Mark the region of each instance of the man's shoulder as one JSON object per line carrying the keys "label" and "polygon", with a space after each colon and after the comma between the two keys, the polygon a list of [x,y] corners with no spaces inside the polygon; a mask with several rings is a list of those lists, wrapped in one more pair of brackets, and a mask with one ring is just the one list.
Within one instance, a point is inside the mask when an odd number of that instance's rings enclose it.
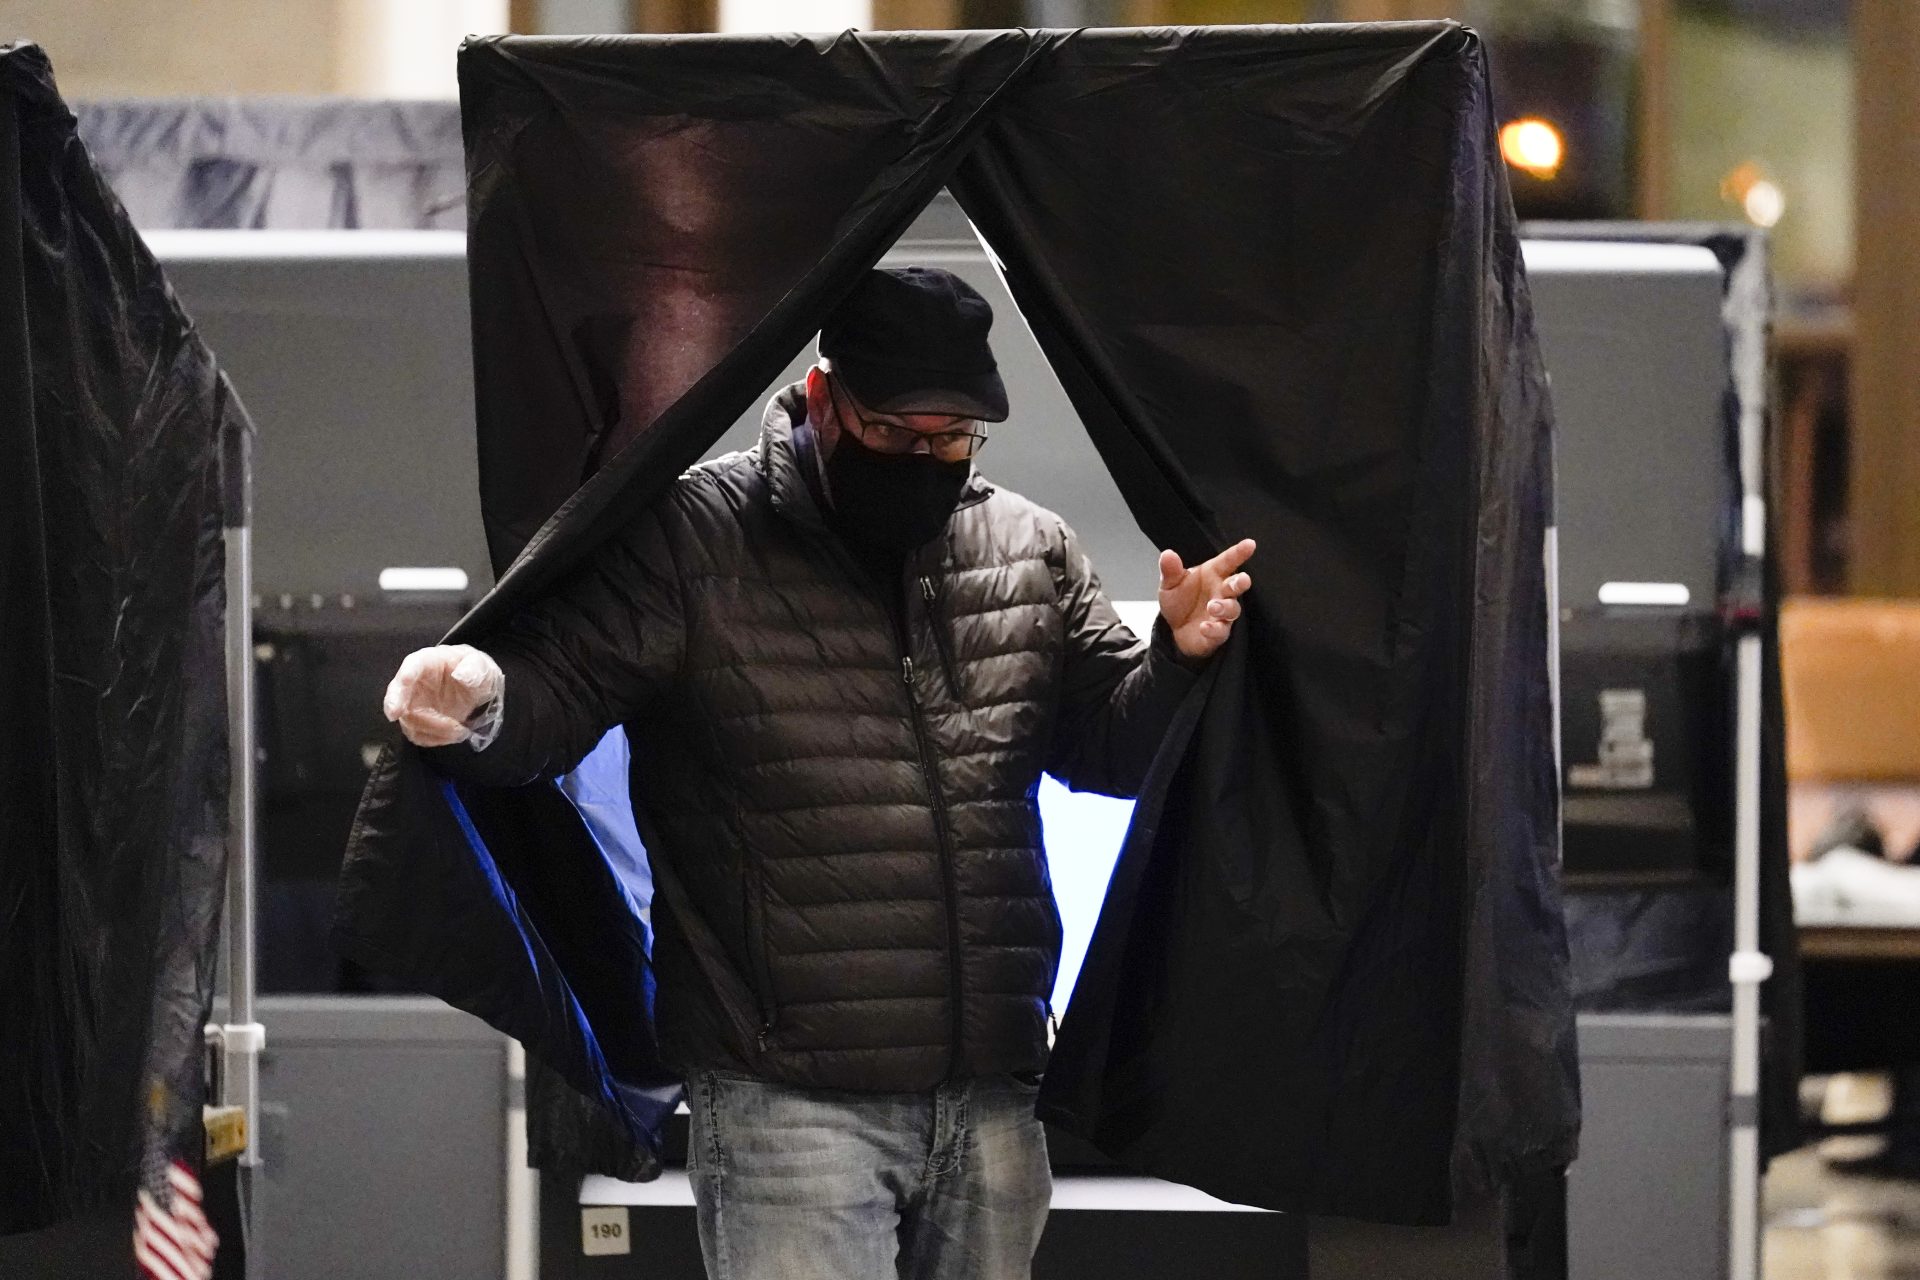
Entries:
{"label": "man's shoulder", "polygon": [[703,461],[681,473],[674,484],[676,489],[699,491],[730,487],[754,482],[761,478],[760,451],[756,448],[729,452]]}
{"label": "man's shoulder", "polygon": [[701,462],[681,473],[667,489],[659,504],[661,511],[675,509],[688,516],[734,502],[756,490],[765,488],[756,450],[730,452]]}
{"label": "man's shoulder", "polygon": [[642,549],[651,556],[662,545],[677,548],[680,555],[711,549],[716,536],[736,520],[738,511],[751,502],[754,488],[762,487],[752,453],[735,452],[709,459],[685,470],[650,502],[632,509],[620,525],[616,537],[623,542]]}
{"label": "man's shoulder", "polygon": [[984,518],[996,528],[1026,532],[1033,538],[1050,545],[1060,540],[1067,525],[1063,518],[1053,511],[1013,490],[994,483],[991,492],[979,508]]}

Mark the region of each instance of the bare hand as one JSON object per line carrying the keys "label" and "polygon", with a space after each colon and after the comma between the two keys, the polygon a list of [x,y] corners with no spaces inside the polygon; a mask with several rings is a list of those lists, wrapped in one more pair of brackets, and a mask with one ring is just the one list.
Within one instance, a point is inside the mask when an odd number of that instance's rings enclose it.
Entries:
{"label": "bare hand", "polygon": [[1246,538],[1211,559],[1188,570],[1176,552],[1164,549],[1159,558],[1160,583],[1158,597],[1161,615],[1166,619],[1179,652],[1192,660],[1208,657],[1225,643],[1242,609],[1239,599],[1251,586],[1250,576],[1239,569],[1255,552],[1255,541]]}
{"label": "bare hand", "polygon": [[397,722],[408,740],[423,747],[438,747],[460,742],[472,735],[465,721],[480,707],[499,693],[504,677],[496,662],[482,651],[467,645],[443,645],[417,650],[406,657],[387,688],[382,706],[387,719]]}

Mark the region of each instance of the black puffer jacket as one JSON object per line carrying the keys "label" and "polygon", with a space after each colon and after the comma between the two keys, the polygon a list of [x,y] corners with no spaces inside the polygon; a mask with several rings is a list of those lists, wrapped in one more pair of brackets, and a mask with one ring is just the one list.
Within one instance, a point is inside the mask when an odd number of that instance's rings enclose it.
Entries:
{"label": "black puffer jacket", "polygon": [[824,521],[796,459],[791,423],[805,404],[796,386],[772,401],[758,448],[698,466],[552,596],[484,644],[507,673],[500,735],[482,752],[463,745],[432,752],[440,768],[468,780],[513,786],[568,771],[614,723],[628,726],[636,815],[654,865],[658,1029],[666,1057],[681,1068],[732,1070],[792,1084],[867,1090],[917,1090],[954,1076],[1041,1071],[1061,933],[1042,849],[1036,794],[1043,769],[1082,789],[1132,795],[1191,679],[1161,623],[1150,646],[1120,623],[1072,534],[1057,516],[974,476],[943,536],[907,559],[905,653],[884,600]]}

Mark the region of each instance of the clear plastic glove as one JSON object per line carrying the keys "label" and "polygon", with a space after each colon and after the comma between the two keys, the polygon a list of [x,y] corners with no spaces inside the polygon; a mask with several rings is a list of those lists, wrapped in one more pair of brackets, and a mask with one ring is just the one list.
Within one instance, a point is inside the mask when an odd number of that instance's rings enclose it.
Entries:
{"label": "clear plastic glove", "polygon": [[387,718],[398,723],[407,740],[424,747],[446,746],[468,740],[474,733],[473,714],[501,697],[505,677],[499,665],[486,653],[469,645],[441,645],[418,650],[406,656],[387,689],[382,707]]}

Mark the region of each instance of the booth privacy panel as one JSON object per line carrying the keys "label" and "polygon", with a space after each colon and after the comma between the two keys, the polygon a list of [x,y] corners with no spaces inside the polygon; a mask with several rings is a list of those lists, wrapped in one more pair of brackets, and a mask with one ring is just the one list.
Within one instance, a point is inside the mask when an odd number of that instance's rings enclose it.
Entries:
{"label": "booth privacy panel", "polygon": [[[469,41],[462,54],[482,504],[501,583],[451,635],[477,644],[652,500],[741,414],[944,183],[969,214],[1143,531],[1192,560],[1247,534],[1261,540],[1245,619],[1182,710],[1141,799],[1044,1085],[1041,1114],[1132,1166],[1247,1203],[1408,1223],[1446,1221],[1460,1195],[1572,1159],[1579,1110],[1560,903],[1543,561],[1550,421],[1478,38],[1453,23],[1363,26]],[[494,1021],[645,1135],[651,1112],[635,1091],[672,1085],[646,1027],[645,933],[611,894],[576,887],[608,873],[548,787],[488,795],[440,781],[404,746],[375,770],[342,883],[341,945]]]}
{"label": "booth privacy panel", "polygon": [[0,1009],[0,1233],[28,1230],[117,1204],[126,1216],[129,1251],[136,1179],[151,1189],[173,1160],[200,1166],[203,1043],[225,878],[228,774],[223,633],[222,454],[250,430],[244,412],[113,194],[96,171],[37,46],[0,47],[0,369],[0,548],[0,945],[8,994]]}
{"label": "booth privacy panel", "polygon": [[454,103],[434,100],[388,101],[276,96],[105,100],[76,105],[79,135],[137,225],[143,228],[325,229],[456,229],[465,221],[459,113]]}

